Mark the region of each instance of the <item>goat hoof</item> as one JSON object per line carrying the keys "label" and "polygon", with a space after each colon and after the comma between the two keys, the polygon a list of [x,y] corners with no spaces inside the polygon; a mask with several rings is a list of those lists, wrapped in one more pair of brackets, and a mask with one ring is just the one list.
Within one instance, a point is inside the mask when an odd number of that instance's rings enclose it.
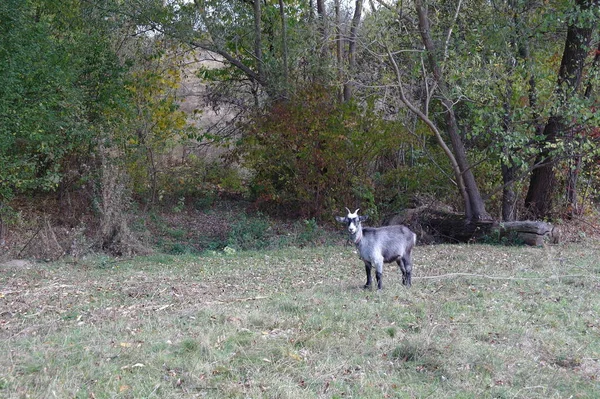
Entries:
{"label": "goat hoof", "polygon": [[366,284],[363,286],[363,290],[364,289],[366,290],[371,288],[371,285],[370,284]]}

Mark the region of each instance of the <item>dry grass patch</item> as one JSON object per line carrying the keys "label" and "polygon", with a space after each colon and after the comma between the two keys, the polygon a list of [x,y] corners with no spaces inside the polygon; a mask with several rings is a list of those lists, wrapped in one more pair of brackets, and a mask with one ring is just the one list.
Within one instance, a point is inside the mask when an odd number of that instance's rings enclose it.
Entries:
{"label": "dry grass patch", "polygon": [[593,243],[543,248],[504,247],[471,245],[417,247],[413,287],[407,291],[401,284],[400,272],[386,265],[383,292],[363,291],[364,268],[348,246],[253,252],[198,257],[157,255],[126,260],[96,258],[75,264],[59,263],[28,264],[23,267],[4,266],[0,272],[0,352],[8,355],[0,357],[0,397],[147,398],[235,397],[326,398],[359,397],[515,398],[594,397],[600,386],[600,251]]}

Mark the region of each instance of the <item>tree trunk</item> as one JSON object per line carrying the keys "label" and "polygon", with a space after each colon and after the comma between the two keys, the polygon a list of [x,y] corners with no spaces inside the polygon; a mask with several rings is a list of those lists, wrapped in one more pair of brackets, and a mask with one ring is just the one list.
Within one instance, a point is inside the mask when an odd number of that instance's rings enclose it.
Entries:
{"label": "tree trunk", "polygon": [[322,83],[326,83],[327,69],[329,58],[330,58],[328,46],[328,24],[326,12],[325,1],[323,0],[316,0],[317,8],[316,28],[319,36],[317,42],[319,47],[316,51],[320,53],[320,57],[317,61],[317,72],[315,78],[316,81]]}
{"label": "tree trunk", "polygon": [[324,0],[316,0],[317,8],[317,19],[318,29],[320,33],[323,47],[320,51],[326,51],[325,44],[327,39],[326,18],[326,10]]}
{"label": "tree trunk", "polygon": [[261,2],[260,0],[254,0],[253,4],[254,10],[254,31],[255,37],[254,50],[256,61],[257,69],[257,73],[261,81],[265,81],[264,69],[263,65],[262,46],[262,42],[261,21],[262,17]]}
{"label": "tree trunk", "polygon": [[325,16],[325,7],[324,0],[316,0],[317,8],[317,14],[318,18],[324,18]]}
{"label": "tree trunk", "polygon": [[450,161],[456,181],[455,182],[463,199],[463,201],[465,208],[465,215],[467,220],[471,220],[472,216],[472,212],[468,194],[465,188],[464,180],[459,166],[453,153],[445,142],[439,130],[433,121],[429,118],[427,114],[418,109],[407,97],[404,92],[401,73],[392,54],[388,48],[388,56],[393,67],[398,81],[398,87],[401,99],[405,106],[427,125],[433,133],[438,143]]}
{"label": "tree trunk", "polygon": [[567,173],[567,177],[566,198],[569,209],[569,213],[571,217],[581,215],[581,208],[579,205],[577,190],[578,179],[582,163],[582,156],[578,154],[575,154],[570,161],[569,168]]}
{"label": "tree trunk", "polygon": [[[448,90],[436,57],[436,49],[431,36],[427,10],[422,0],[416,0],[415,5],[419,21],[419,27],[423,43],[427,51],[428,62],[436,82],[442,94],[441,101],[446,110],[445,114],[446,130],[451,142],[454,155],[458,164],[468,198],[465,207],[468,220],[487,220],[491,218],[485,209],[484,202],[482,198],[470,166],[468,162],[465,148],[459,133],[458,125],[454,111],[452,102],[447,96]],[[471,215],[467,214],[470,208]]]}
{"label": "tree trunk", "polygon": [[509,222],[515,221],[517,219],[516,206],[516,201],[517,197],[514,188],[514,184],[516,172],[516,168],[509,159],[508,163],[503,161],[501,166],[504,188],[503,186],[502,203],[502,220]]}
{"label": "tree trunk", "polygon": [[287,30],[287,23],[285,15],[284,0],[279,0],[280,17],[282,25],[282,35],[281,33],[282,41],[283,70],[284,89],[283,87],[283,96],[287,98],[287,92],[289,84],[289,76],[288,53]]}
{"label": "tree trunk", "polygon": [[[335,26],[336,59],[336,63],[339,82],[343,82],[344,77],[343,58],[343,43],[341,31],[341,19],[340,4],[340,0],[334,0],[335,21],[336,27]],[[343,100],[343,84],[342,87],[336,95],[336,97],[341,103]]]}
{"label": "tree trunk", "polygon": [[356,41],[358,29],[362,14],[363,0],[356,0],[354,16],[353,17],[350,31],[348,51],[348,81],[344,84],[343,97],[344,102],[347,102],[351,100],[353,93],[353,85],[351,81],[355,72],[356,59],[355,55],[356,51]]}
{"label": "tree trunk", "polygon": [[[536,164],[541,165],[533,170],[528,191],[525,200],[525,205],[531,217],[538,219],[551,217],[556,183],[554,168],[555,156],[551,151],[551,146],[563,135],[566,124],[562,112],[558,109],[549,119],[543,131],[544,147],[536,159]],[[556,94],[558,101],[568,101],[575,93],[580,85],[584,62],[587,56],[593,29],[587,26],[582,27],[577,25],[580,21],[576,20],[568,25],[566,40],[558,76]],[[582,12],[587,11],[599,1],[577,0],[576,4]]]}
{"label": "tree trunk", "polygon": [[432,209],[425,207],[406,210],[403,215],[396,215],[386,224],[391,225],[404,224],[417,234],[421,243],[432,243],[447,242],[451,243],[462,242],[479,242],[484,241],[511,244],[525,244],[535,246],[542,246],[546,240],[556,243],[560,240],[559,233],[551,224],[538,221],[520,221],[500,223],[490,220],[482,220],[469,223],[465,220],[463,215]]}

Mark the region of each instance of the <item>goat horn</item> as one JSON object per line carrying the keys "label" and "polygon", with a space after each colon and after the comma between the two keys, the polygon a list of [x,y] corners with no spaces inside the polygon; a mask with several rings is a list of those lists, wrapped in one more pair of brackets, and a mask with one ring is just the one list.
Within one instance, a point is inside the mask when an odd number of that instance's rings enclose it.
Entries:
{"label": "goat horn", "polygon": [[358,214],[356,213],[361,209],[359,208],[355,210],[357,211],[354,212],[354,214]]}
{"label": "goat horn", "polygon": [[347,209],[348,214],[351,214],[351,212],[349,208],[345,207],[346,211]]}

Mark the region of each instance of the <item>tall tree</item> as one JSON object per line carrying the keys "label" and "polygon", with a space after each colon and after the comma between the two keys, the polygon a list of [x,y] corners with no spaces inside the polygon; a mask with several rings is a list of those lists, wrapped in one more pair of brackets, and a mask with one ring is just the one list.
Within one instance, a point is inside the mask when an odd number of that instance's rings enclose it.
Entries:
{"label": "tall tree", "polygon": [[544,218],[551,217],[553,209],[553,199],[556,189],[555,163],[556,157],[552,150],[553,145],[564,136],[570,122],[566,119],[564,103],[566,106],[576,97],[576,93],[580,86],[583,71],[590,49],[591,39],[595,24],[594,20],[590,18],[590,11],[598,7],[599,2],[595,0],[576,0],[573,17],[568,19],[567,33],[555,91],[558,105],[548,120],[543,131],[543,148],[536,160],[537,167],[532,172],[525,202],[525,206],[533,218]]}
{"label": "tall tree", "polygon": [[343,84],[343,100],[347,102],[351,100],[352,97],[353,85],[352,81],[356,66],[356,45],[359,26],[361,19],[363,4],[363,0],[356,0],[354,14],[352,19],[348,41],[348,53],[347,51],[348,62],[349,80]]}
{"label": "tall tree", "polygon": [[287,89],[289,85],[289,51],[287,29],[287,22],[284,3],[284,0],[279,0],[279,7],[281,23],[281,36],[282,46],[283,68],[283,83],[284,89],[283,96],[287,98]]}
{"label": "tall tree", "polygon": [[447,84],[438,60],[436,54],[440,53],[436,47],[432,38],[427,6],[422,0],[415,0],[415,6],[418,18],[418,25],[424,47],[425,47],[428,64],[434,80],[438,87],[441,94],[440,100],[445,110],[444,115],[446,127],[446,132],[450,139],[452,146],[454,157],[459,168],[457,180],[463,179],[466,196],[465,201],[465,211],[467,220],[486,220],[490,218],[487,212],[470,164],[467,158],[466,150],[460,135],[460,131],[457,120],[452,99],[450,98]]}

